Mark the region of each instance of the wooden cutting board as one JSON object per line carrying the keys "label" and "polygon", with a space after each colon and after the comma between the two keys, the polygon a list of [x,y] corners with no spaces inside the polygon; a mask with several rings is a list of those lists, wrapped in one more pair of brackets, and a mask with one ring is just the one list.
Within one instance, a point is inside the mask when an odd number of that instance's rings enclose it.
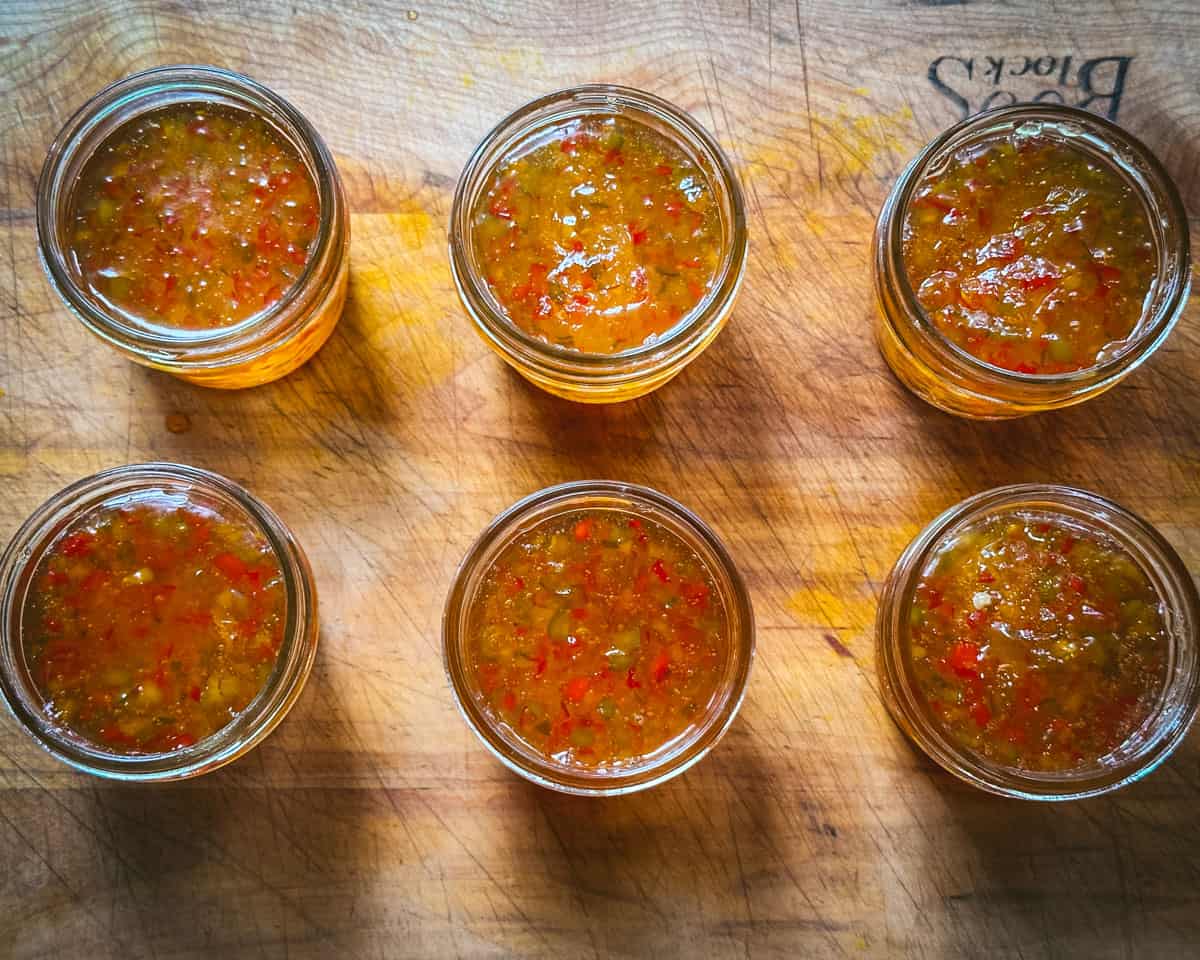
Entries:
{"label": "wooden cutting board", "polygon": [[[914,400],[892,379],[870,338],[869,242],[875,214],[891,182],[914,150],[969,111],[1019,98],[1063,99],[1114,117],[1158,151],[1194,215],[1200,210],[1200,14],[1193,0],[1093,3],[864,2],[556,2],[367,4],[5,0],[0,14],[0,537],[61,485],[106,466],[153,458],[180,460],[229,474],[274,506],[306,544],[321,591],[322,638],[315,671],[291,716],[262,747],[232,767],[193,783],[147,788],[112,786],[67,771],[0,717],[0,955],[23,958],[656,956],[1101,958],[1200,955],[1200,734],[1153,776],[1109,799],[1063,806],[1010,803],[963,788],[908,746],[876,698],[872,628],[878,589],[903,545],[937,512],[966,495],[1003,482],[1072,482],[1120,500],[1158,525],[1193,569],[1200,568],[1200,334],[1195,303],[1154,360],[1113,392],[1078,409],[995,426],[957,421]],[[277,384],[242,393],[208,392],[126,363],[88,336],[52,295],[34,252],[34,184],[48,144],[67,116],[102,85],[138,69],[169,62],[209,62],[247,73],[289,98],[317,125],[338,160],[353,209],[351,297],[337,333],[309,366]],[[719,749],[686,776],[643,795],[605,801],[561,797],[523,783],[488,756],[456,714],[442,671],[438,621],[455,564],[490,516],[549,483],[594,476],[645,482],[684,501],[718,529],[747,577],[758,617],[758,658],[743,711]],[[578,407],[537,392],[507,370],[473,334],[453,292],[445,251],[450,193],[474,143],[512,107],[552,89],[593,79],[642,86],[691,110],[720,140],[741,172],[751,212],[752,254],[742,295],[728,330],[680,378],[649,398],[605,409]]]}

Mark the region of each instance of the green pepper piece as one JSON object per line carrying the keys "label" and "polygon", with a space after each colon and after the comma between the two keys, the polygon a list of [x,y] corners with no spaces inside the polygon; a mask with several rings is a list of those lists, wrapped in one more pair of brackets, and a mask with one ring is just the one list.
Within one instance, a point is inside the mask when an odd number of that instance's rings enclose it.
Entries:
{"label": "green pepper piece", "polygon": [[569,610],[565,607],[559,609],[550,620],[547,627],[547,633],[551,640],[561,641],[567,638],[569,631]]}
{"label": "green pepper piece", "polygon": [[1060,595],[1061,589],[1056,577],[1052,576],[1048,576],[1043,578],[1039,579],[1037,586],[1039,596],[1043,603],[1048,603],[1053,601]]}
{"label": "green pepper piece", "polygon": [[607,651],[605,655],[610,669],[620,672],[626,670],[632,663],[633,659],[631,655],[616,648]]}
{"label": "green pepper piece", "polygon": [[1135,623],[1141,618],[1143,613],[1147,610],[1147,605],[1140,599],[1135,598],[1122,603],[1120,610],[1120,619],[1122,626],[1127,627]]}
{"label": "green pepper piece", "polygon": [[641,642],[641,628],[633,627],[616,632],[613,636],[611,641],[614,646],[624,653],[629,654],[640,648]]}
{"label": "green pepper piece", "polygon": [[1066,341],[1060,339],[1051,342],[1048,349],[1049,356],[1052,361],[1059,363],[1069,363],[1074,360],[1075,352],[1073,345]]}
{"label": "green pepper piece", "polygon": [[480,656],[488,660],[494,660],[498,658],[504,639],[504,630],[500,626],[493,624],[484,628],[479,635],[478,645]]}

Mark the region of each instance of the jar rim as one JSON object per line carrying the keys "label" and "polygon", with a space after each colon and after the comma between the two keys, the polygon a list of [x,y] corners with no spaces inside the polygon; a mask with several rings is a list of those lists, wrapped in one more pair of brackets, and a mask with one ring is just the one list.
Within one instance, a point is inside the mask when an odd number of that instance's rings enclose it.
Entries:
{"label": "jar rim", "polygon": [[[525,496],[493,518],[471,546],[456,570],[443,612],[442,627],[444,669],[459,713],[487,750],[513,772],[542,787],[569,794],[591,796],[617,796],[648,789],[682,773],[707,755],[732,725],[743,701],[755,651],[754,619],[750,597],[738,569],[715,532],[686,506],[650,487],[612,480],[587,480],[557,484]],[[725,602],[729,626],[729,654],[724,687],[717,690],[705,720],[677,737],[668,751],[639,766],[591,771],[569,767],[546,759],[531,748],[517,749],[478,705],[468,683],[461,654],[465,646],[464,626],[479,580],[515,535],[560,515],[587,509],[610,509],[651,516],[664,524],[700,554]]]}
{"label": "jar rim", "polygon": [[[1173,328],[1187,302],[1191,284],[1191,258],[1188,216],[1176,184],[1156,155],[1136,136],[1109,120],[1084,109],[1060,104],[1029,103],[993,108],[961,120],[930,141],[903,170],[884,202],[878,221],[877,256],[885,261],[887,269],[877,271],[877,283],[889,278],[908,318],[944,361],[964,368],[986,381],[1027,391],[1057,392],[1076,386],[1089,386],[1128,373],[1156,350]],[[930,166],[971,142],[984,142],[1013,131],[1025,122],[1049,124],[1039,134],[1082,149],[1072,137],[1090,136],[1090,155],[1107,163],[1136,193],[1148,215],[1161,269],[1164,264],[1175,267],[1167,281],[1156,273],[1156,282],[1169,283],[1166,296],[1156,303],[1148,321],[1145,312],[1125,346],[1104,361],[1073,371],[1051,374],[1031,374],[1003,368],[981,360],[945,336],[930,321],[913,288],[903,262],[903,224],[913,194]],[[1165,219],[1177,234],[1175,243],[1168,248],[1159,226]],[[1107,151],[1099,153],[1096,144],[1103,144]]]}
{"label": "jar rim", "polygon": [[[282,721],[303,688],[314,661],[318,637],[317,594],[308,560],[291,531],[262,501],[241,486],[214,472],[183,464],[167,462],[145,462],[114,467],[73,482],[47,499],[22,523],[0,556],[0,698],[23,730],[51,755],[80,771],[106,779],[140,782],[155,782],[188,778],[210,772],[240,757],[261,742]],[[286,614],[281,647],[273,670],[249,705],[223,727],[190,746],[168,753],[125,754],[108,752],[49,719],[39,707],[43,699],[29,675],[23,648],[23,617],[30,579],[45,553],[70,524],[115,497],[173,486],[185,494],[194,491],[238,509],[268,541],[280,564],[286,597]]]}
{"label": "jar rim", "polygon": [[[637,88],[604,83],[588,83],[558,90],[523,104],[500,120],[475,147],[459,178],[452,203],[449,233],[451,271],[460,297],[482,335],[508,356],[588,381],[621,379],[621,368],[634,364],[663,365],[704,337],[710,325],[721,320],[739,290],[748,253],[747,217],[741,184],[731,163],[714,137],[694,117],[669,101]],[[653,341],[610,354],[586,352],[544,341],[525,332],[499,308],[474,266],[470,250],[470,216],[476,196],[493,169],[516,147],[543,127],[575,118],[616,113],[642,124],[638,112],[668,126],[681,149],[706,161],[701,165],[715,195],[728,200],[728,239],[723,245],[721,267],[712,289],[669,330]],[[640,376],[644,371],[640,366],[633,375]]]}
{"label": "jar rim", "polygon": [[[940,513],[909,543],[890,572],[880,599],[876,622],[877,667],[884,704],[906,735],[941,768],[977,788],[1011,798],[1045,801],[1065,801],[1102,795],[1141,779],[1165,761],[1183,741],[1200,707],[1200,595],[1185,564],[1167,540],[1149,523],[1126,508],[1098,494],[1061,484],[1024,483],[997,487],[969,497]],[[988,517],[1022,510],[1060,515],[1074,523],[1087,526],[1118,543],[1150,577],[1166,613],[1171,643],[1171,670],[1163,684],[1155,710],[1121,748],[1145,734],[1133,753],[1110,767],[1046,773],[1004,766],[954,743],[923,709],[905,665],[907,645],[906,616],[914,587],[930,555],[953,534]]]}
{"label": "jar rim", "polygon": [[[286,99],[249,76],[211,65],[175,64],[154,67],[125,76],[103,87],[74,112],[51,142],[37,182],[36,225],[40,261],[53,287],[74,315],[96,335],[125,353],[146,358],[168,370],[185,371],[193,367],[218,368],[247,362],[301,333],[311,312],[332,290],[345,253],[344,200],[337,168],[325,143],[311,123]],[[69,268],[60,234],[61,207],[70,200],[76,182],[67,176],[77,172],[112,133],[136,117],[165,105],[206,101],[225,102],[268,120],[296,149],[316,186],[318,198],[317,234],[304,268],[275,303],[243,320],[225,327],[176,330],[162,326],[134,324],[106,309],[84,290]]]}

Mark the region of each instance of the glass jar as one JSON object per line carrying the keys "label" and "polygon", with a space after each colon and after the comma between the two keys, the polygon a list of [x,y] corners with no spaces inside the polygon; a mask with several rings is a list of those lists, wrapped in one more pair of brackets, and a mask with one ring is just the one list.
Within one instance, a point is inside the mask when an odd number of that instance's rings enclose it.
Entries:
{"label": "glass jar", "polygon": [[[318,636],[317,593],[309,564],[299,544],[280,520],[252,494],[220,475],[189,466],[169,463],[146,463],[116,467],[75,482],[49,499],[20,527],[0,558],[0,695],[17,721],[45,750],[78,770],[108,779],[145,782],[183,779],[209,772],[240,757],[261,742],[286,715],[302,690],[314,660]],[[109,752],[54,722],[46,713],[43,699],[32,678],[23,640],[23,615],[33,577],[47,551],[63,531],[82,516],[103,506],[128,503],[149,493],[176,495],[247,522],[270,544],[279,560],[287,602],[283,639],[274,668],[260,692],[245,709],[220,730],[190,746],[172,752],[128,755]]]}
{"label": "glass jar", "polygon": [[[741,284],[747,257],[747,226],[742,191],[734,170],[713,137],[686,113],[666,101],[636,89],[592,83],[553,93],[523,106],[501,121],[476,148],[460,177],[454,197],[449,230],[450,265],[461,300],[484,341],[525,378],[548,392],[576,401],[602,403],[626,400],[650,393],[675,376],[713,341],[727,320]],[[472,239],[472,212],[496,168],[520,146],[572,118],[620,116],[647,126],[675,143],[705,174],[719,209],[722,232],[722,258],[713,282],[701,301],[681,318],[675,326],[652,342],[611,354],[588,353],[545,342],[524,332],[509,319],[489,288]]]}
{"label": "glass jar", "polygon": [[[882,700],[901,729],[940,766],[971,785],[1003,796],[1044,801],[1079,799],[1107,793],[1138,780],[1162,763],[1181,743],[1200,705],[1200,600],[1191,577],[1177,553],[1153,527],[1120,506],[1096,494],[1064,486],[1045,484],[1023,484],[996,488],[965,500],[933,520],[903,552],[886,582],[880,600],[877,619],[877,667]],[[909,611],[926,562],[942,545],[969,526],[1018,509],[1059,517],[1070,524],[1112,540],[1125,549],[1146,575],[1160,597],[1170,644],[1166,675],[1158,700],[1142,725],[1116,751],[1091,766],[1064,772],[1025,771],[997,764],[953,742],[930,713],[916,685],[909,655]]]}
{"label": "glass jar", "polygon": [[[341,314],[347,292],[349,221],[342,185],[331,155],[315,129],[291,104],[250,78],[211,66],[167,66],[141,72],[111,84],[93,97],[66,124],[49,149],[37,186],[37,232],[42,263],[53,288],[88,329],[133,361],[203,386],[226,388],[250,387],[282,377],[306,362],[329,337]],[[225,328],[192,330],[133,324],[90,290],[69,248],[68,235],[73,192],[84,165],[110,134],[133,118],[166,105],[199,101],[236,107],[260,117],[292,143],[317,187],[319,214],[317,233],[301,276],[274,304],[244,321]]]}
{"label": "glass jar", "polygon": [[[749,595],[732,560],[712,530],[685,507],[655,490],[636,485],[609,481],[581,481],[549,487],[524,498],[494,519],[467,553],[456,574],[445,607],[442,631],[446,672],[461,714],[488,750],[510,769],[539,786],[577,795],[609,796],[629,793],[655,786],[685,771],[712,749],[731,724],[742,701],[754,653],[754,623]],[[469,618],[480,585],[502,551],[517,537],[551,518],[581,511],[613,510],[650,519],[677,535],[707,566],[728,617],[728,651],[715,692],[702,717],[664,750],[642,761],[607,769],[587,769],[554,762],[524,743],[504,725],[495,723],[483,707],[481,692],[474,685],[468,665],[468,647],[471,637]]]}
{"label": "glass jar", "polygon": [[[1080,403],[1112,387],[1148,358],[1167,337],[1187,302],[1191,280],[1190,244],[1187,216],[1176,187],[1167,172],[1144,144],[1117,126],[1084,110],[1063,106],[1036,104],[1007,107],[979,114],[955,125],[924,148],[902,173],[881,208],[874,236],[874,279],[879,306],[875,332],[880,349],[898,379],[916,395],[946,412],[975,419],[1009,418]],[[963,149],[1004,138],[1027,136],[1054,140],[1078,149],[1116,172],[1129,183],[1143,204],[1152,234],[1157,271],[1140,321],[1123,346],[1101,362],[1074,372],[1045,375],[1014,372],[981,361],[942,335],[926,317],[904,269],[903,228],[912,196],[925,177]]]}

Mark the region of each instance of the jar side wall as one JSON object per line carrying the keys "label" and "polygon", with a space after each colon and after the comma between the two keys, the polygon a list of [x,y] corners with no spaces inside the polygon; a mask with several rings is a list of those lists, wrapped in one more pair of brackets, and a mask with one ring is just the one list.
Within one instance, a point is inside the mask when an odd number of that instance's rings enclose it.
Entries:
{"label": "jar side wall", "polygon": [[[546,375],[540,366],[526,363],[506,351],[476,325],[477,332],[497,356],[532,384],[556,396],[574,402],[596,404],[618,403],[644,396],[658,389],[676,377],[709,346],[725,326],[733,308],[732,299],[704,332],[703,337],[697,340],[688,352],[676,358],[674,362],[639,378],[628,378],[611,383],[572,379]],[[471,306],[464,300],[463,305],[471,313]]]}
{"label": "jar side wall", "polygon": [[309,320],[287,340],[258,356],[232,364],[207,368],[185,369],[161,365],[152,361],[139,360],[143,365],[162,370],[199,386],[222,389],[244,389],[269,383],[287,376],[308,362],[331,337],[341,318],[348,292],[349,256],[343,255],[332,286],[323,302],[313,309]]}

